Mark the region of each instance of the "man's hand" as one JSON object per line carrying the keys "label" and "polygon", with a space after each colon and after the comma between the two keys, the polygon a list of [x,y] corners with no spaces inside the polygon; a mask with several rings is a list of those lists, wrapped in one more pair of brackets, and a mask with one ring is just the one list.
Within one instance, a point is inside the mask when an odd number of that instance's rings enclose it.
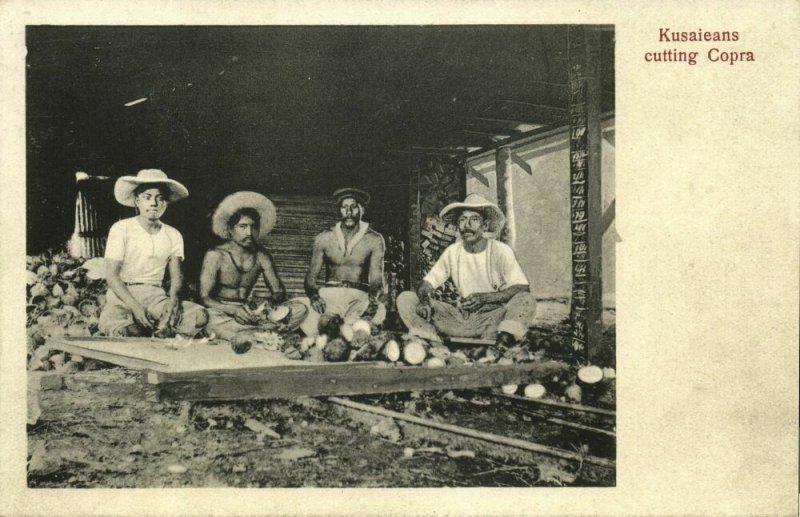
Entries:
{"label": "man's hand", "polygon": [[370,321],[373,319],[377,312],[379,307],[379,303],[377,298],[371,295],[370,295],[368,299],[369,303],[362,316],[363,319]]}
{"label": "man's hand", "polygon": [[236,322],[243,325],[252,325],[256,323],[256,317],[252,314],[250,310],[246,304],[241,304],[233,314],[233,317]]}
{"label": "man's hand", "polygon": [[132,314],[135,320],[142,328],[152,330],[154,327],[154,323],[151,319],[147,313],[146,309],[140,305],[136,305],[132,310]]}
{"label": "man's hand", "polygon": [[489,293],[473,293],[466,297],[462,303],[461,308],[466,311],[472,312],[477,310],[488,303],[489,303]]}
{"label": "man's hand", "polygon": [[318,294],[310,298],[312,308],[319,314],[324,314],[326,309],[325,303]]}
{"label": "man's hand", "polygon": [[433,310],[431,305],[429,301],[425,301],[419,303],[416,308],[416,313],[427,321],[431,320],[433,314]]}

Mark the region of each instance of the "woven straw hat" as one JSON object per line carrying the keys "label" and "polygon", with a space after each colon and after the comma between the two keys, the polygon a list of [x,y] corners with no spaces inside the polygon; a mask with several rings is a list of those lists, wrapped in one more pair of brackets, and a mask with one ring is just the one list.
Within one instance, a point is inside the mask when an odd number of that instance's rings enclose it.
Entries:
{"label": "woven straw hat", "polygon": [[442,209],[440,213],[441,218],[451,223],[455,224],[455,219],[462,210],[474,210],[483,213],[485,219],[489,224],[488,231],[499,234],[505,223],[505,219],[504,215],[497,205],[490,202],[482,196],[478,194],[469,194],[463,202],[457,202],[449,204]]}
{"label": "woven straw hat", "polygon": [[260,234],[264,235],[270,232],[274,227],[276,220],[276,210],[274,204],[267,198],[261,194],[250,191],[241,191],[232,194],[223,199],[214,212],[212,218],[212,230],[214,234],[224,239],[230,238],[228,224],[230,218],[234,213],[242,208],[251,208],[257,211],[260,216]]}
{"label": "woven straw hat", "polygon": [[114,188],[114,197],[120,204],[130,207],[135,207],[135,201],[134,190],[139,186],[145,184],[160,184],[164,185],[169,189],[170,193],[168,201],[173,202],[186,198],[189,194],[188,189],[182,184],[169,178],[163,171],[156,169],[145,169],[139,171],[136,176],[123,176],[117,179]]}

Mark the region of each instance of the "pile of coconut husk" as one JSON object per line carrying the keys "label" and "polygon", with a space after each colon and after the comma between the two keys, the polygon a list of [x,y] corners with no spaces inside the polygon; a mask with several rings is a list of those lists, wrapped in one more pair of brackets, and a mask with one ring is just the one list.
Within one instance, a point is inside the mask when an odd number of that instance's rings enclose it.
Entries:
{"label": "pile of coconut husk", "polygon": [[27,291],[26,322],[27,329],[28,367],[34,370],[76,370],[81,368],[83,360],[79,357],[53,351],[44,345],[46,338],[64,336],[90,336],[98,333],[98,318],[105,301],[106,283],[104,279],[104,263],[102,257],[87,260],[71,258],[64,249],[47,250],[42,254],[28,256],[26,276]]}

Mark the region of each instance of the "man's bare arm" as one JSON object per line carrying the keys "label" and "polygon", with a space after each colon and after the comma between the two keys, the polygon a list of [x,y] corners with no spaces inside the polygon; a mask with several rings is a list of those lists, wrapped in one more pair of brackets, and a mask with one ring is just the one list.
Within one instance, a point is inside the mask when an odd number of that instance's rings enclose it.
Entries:
{"label": "man's bare arm", "polygon": [[465,310],[473,310],[478,308],[483,305],[493,303],[499,303],[503,304],[509,301],[512,297],[521,292],[529,292],[529,285],[517,284],[519,285],[513,285],[506,289],[496,292],[474,293],[467,297],[462,305]]}
{"label": "man's bare arm", "polygon": [[171,256],[168,263],[168,266],[170,278],[170,290],[169,294],[170,298],[177,299],[179,293],[183,286],[183,277],[181,260],[179,257]]}
{"label": "man's bare arm", "polygon": [[370,259],[368,280],[369,284],[369,295],[374,298],[380,300],[383,294],[384,276],[384,267],[385,245],[382,236],[376,236],[374,245],[371,246],[372,250],[370,254]]}
{"label": "man's bare arm", "polygon": [[285,287],[278,276],[274,266],[274,262],[269,253],[264,250],[259,250],[258,254],[258,258],[266,284],[270,289],[276,302],[280,303],[286,300],[286,292]]}
{"label": "man's bare arm", "polygon": [[312,250],[312,255],[309,269],[305,278],[304,287],[307,295],[312,298],[318,295],[317,279],[323,266],[324,256],[323,235],[321,234],[315,237]]}

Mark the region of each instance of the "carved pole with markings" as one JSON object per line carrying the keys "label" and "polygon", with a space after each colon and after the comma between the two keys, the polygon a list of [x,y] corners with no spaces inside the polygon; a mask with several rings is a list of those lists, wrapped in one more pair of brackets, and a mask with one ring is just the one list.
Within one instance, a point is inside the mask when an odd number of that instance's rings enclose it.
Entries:
{"label": "carved pole with markings", "polygon": [[596,29],[572,25],[568,30],[570,158],[571,227],[572,247],[572,294],[571,303],[572,347],[582,358],[592,360],[592,346],[601,339],[602,297],[602,241],[601,170],[600,91],[599,76],[600,72],[599,33]]}

